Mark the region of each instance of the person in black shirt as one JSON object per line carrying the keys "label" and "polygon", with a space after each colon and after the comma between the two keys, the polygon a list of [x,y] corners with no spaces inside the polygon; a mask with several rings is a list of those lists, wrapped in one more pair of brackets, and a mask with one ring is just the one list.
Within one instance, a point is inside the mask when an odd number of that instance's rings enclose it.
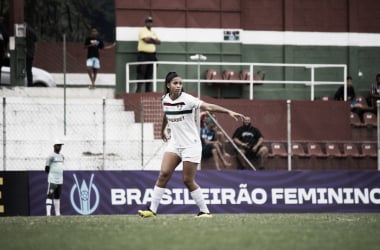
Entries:
{"label": "person in black shirt", "polygon": [[370,98],[371,106],[375,111],[376,107],[376,104],[377,100],[380,100],[380,74],[379,72],[376,76],[376,81],[375,83],[371,85],[370,94]]}
{"label": "person in black shirt", "polygon": [[[346,79],[347,89],[347,100],[350,104],[351,113],[352,112],[354,112],[358,114],[361,120],[363,120],[363,116],[364,112],[368,111],[368,107],[364,106],[359,102],[357,100],[355,92],[353,85],[352,77],[348,76]],[[334,96],[334,99],[339,101],[343,101],[344,99],[344,85],[343,85],[339,87]]]}
{"label": "person in black shirt", "polygon": [[26,24],[26,63],[25,67],[27,80],[27,86],[32,88],[33,84],[33,77],[32,70],[34,58],[35,48],[35,44],[38,40],[36,33],[32,27],[28,24]]}
{"label": "person in black shirt", "polygon": [[[359,108],[361,107],[360,103],[357,102],[355,98],[356,98],[355,90],[354,90],[352,78],[351,76],[348,76],[346,80],[347,88],[347,101],[349,101],[350,102],[351,108]],[[339,87],[334,96],[334,99],[337,100],[344,100],[344,85],[343,85]]]}
{"label": "person in black shirt", "polygon": [[1,69],[4,63],[5,63],[4,60],[6,56],[6,53],[8,49],[9,37],[4,26],[3,21],[4,17],[0,16],[0,84],[1,82]]}
{"label": "person in black shirt", "polygon": [[[253,159],[260,158],[259,169],[264,169],[265,160],[267,159],[268,155],[268,148],[263,144],[264,140],[262,135],[258,128],[251,126],[251,117],[245,117],[243,121],[243,125],[237,128],[232,137],[233,140],[236,144],[242,151],[246,155],[248,159]],[[239,160],[244,167],[243,159],[239,157]]]}
{"label": "person in black shirt", "polygon": [[87,48],[87,58],[86,63],[88,74],[90,78],[92,84],[88,87],[91,89],[95,88],[95,84],[97,73],[100,68],[100,62],[99,49],[110,49],[114,47],[115,47],[116,43],[110,44],[112,45],[105,46],[104,43],[99,36],[99,34],[96,28],[92,28],[91,31],[91,36],[87,37],[84,44],[84,48]]}

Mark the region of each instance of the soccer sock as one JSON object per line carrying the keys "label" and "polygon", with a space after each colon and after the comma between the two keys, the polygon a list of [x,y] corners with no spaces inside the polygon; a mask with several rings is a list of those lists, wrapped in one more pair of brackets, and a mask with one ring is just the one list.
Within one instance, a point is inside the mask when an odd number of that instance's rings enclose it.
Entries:
{"label": "soccer sock", "polygon": [[52,200],[54,201],[55,214],[56,216],[60,216],[60,199],[56,199]]}
{"label": "soccer sock", "polygon": [[152,197],[152,201],[149,208],[152,212],[156,213],[161,199],[165,191],[165,188],[157,187],[159,186],[154,186]]}
{"label": "soccer sock", "polygon": [[192,198],[195,202],[199,208],[201,212],[208,213],[209,213],[209,211],[202,194],[201,188],[198,188],[190,193]]}
{"label": "soccer sock", "polygon": [[52,199],[46,199],[46,215],[49,216],[51,215],[51,211],[52,203],[53,203]]}

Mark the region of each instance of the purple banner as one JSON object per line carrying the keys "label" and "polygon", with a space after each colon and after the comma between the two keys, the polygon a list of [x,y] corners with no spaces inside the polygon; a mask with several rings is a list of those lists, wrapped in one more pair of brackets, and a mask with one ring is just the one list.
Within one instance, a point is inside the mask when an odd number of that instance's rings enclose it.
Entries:
{"label": "purple banner", "polygon": [[[372,171],[242,171],[226,171],[205,170],[197,172],[197,182],[202,188],[203,194],[212,213],[296,213],[310,212],[312,213],[329,212],[380,212],[380,173]],[[151,200],[152,191],[159,171],[65,171],[61,203],[61,213],[65,215],[88,214],[135,214],[138,209],[145,209]],[[175,172],[168,186],[157,213],[197,213],[198,209],[191,198],[188,191],[182,182],[182,172]],[[29,172],[30,215],[44,215],[47,184],[47,175],[43,172]]]}

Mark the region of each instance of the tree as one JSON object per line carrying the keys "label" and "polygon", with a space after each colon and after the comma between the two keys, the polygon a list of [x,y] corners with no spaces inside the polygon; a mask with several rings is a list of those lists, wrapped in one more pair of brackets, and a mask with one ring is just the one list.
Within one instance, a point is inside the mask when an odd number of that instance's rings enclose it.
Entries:
{"label": "tree", "polygon": [[93,26],[97,28],[105,41],[114,41],[114,31],[115,27],[114,20],[114,1],[106,0],[69,0],[65,1],[59,0],[25,0],[25,9],[24,13],[26,22],[35,29],[41,40],[50,41],[61,41],[65,32],[67,41],[82,42],[88,34],[91,27]]}

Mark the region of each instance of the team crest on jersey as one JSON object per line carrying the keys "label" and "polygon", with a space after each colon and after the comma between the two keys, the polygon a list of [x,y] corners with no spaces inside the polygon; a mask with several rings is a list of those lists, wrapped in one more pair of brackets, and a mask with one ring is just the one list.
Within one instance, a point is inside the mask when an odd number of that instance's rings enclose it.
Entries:
{"label": "team crest on jersey", "polygon": [[184,103],[179,103],[177,106],[177,110],[182,110],[184,105]]}
{"label": "team crest on jersey", "polygon": [[63,156],[59,155],[54,157],[54,162],[63,162],[64,160]]}

